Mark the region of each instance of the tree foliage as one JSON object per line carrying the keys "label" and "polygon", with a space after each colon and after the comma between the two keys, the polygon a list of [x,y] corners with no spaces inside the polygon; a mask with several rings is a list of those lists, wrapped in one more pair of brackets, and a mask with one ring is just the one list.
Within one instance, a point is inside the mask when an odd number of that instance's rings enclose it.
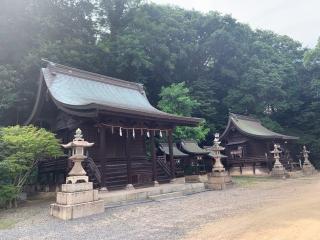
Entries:
{"label": "tree foliage", "polygon": [[[201,105],[190,96],[190,91],[186,86],[184,82],[181,83],[173,84],[167,87],[162,87],[160,94],[160,100],[158,104],[158,107],[165,112],[182,116],[190,117],[195,109]],[[175,139],[194,139],[198,141],[198,142],[204,140],[210,129],[206,127],[205,121],[202,121],[198,126],[194,127],[176,127],[173,134]]]}
{"label": "tree foliage", "polygon": [[58,141],[53,134],[44,129],[40,129],[32,126],[26,126],[24,127],[18,126],[0,128],[0,206],[16,198],[16,197],[21,191],[23,187],[28,180],[35,168],[39,160],[51,157],[56,157],[62,154],[61,148]]}

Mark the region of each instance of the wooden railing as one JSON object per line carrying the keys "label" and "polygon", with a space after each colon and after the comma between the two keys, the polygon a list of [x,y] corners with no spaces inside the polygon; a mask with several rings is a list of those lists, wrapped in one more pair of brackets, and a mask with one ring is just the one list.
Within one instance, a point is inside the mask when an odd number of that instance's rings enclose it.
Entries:
{"label": "wooden railing", "polygon": [[95,179],[96,179],[98,184],[101,184],[101,173],[97,166],[93,160],[93,159],[89,157],[85,159],[85,163],[87,168],[89,168],[86,170],[90,171],[90,173],[94,175]]}
{"label": "wooden railing", "polygon": [[165,156],[157,156],[157,161],[159,165],[168,176],[172,176],[171,169],[170,171],[170,166],[167,165],[169,164],[167,164]]}

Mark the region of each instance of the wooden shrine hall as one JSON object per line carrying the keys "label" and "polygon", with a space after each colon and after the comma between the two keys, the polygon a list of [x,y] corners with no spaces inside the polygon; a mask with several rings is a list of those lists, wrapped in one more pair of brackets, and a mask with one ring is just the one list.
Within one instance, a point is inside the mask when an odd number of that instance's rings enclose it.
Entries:
{"label": "wooden shrine hall", "polygon": [[[56,133],[63,143],[71,142],[76,128],[81,128],[85,139],[90,142],[94,142],[95,146],[88,150],[88,158],[84,164],[90,178],[97,186],[112,189],[152,184],[158,180],[157,170],[159,167],[157,161],[155,142],[156,137],[164,139],[168,144],[169,161],[166,166],[160,165],[168,170],[170,174],[169,178],[175,178],[175,165],[173,151],[173,142],[172,131],[177,125],[190,126],[195,126],[202,120],[197,118],[177,116],[160,111],[152,106],[147,99],[143,86],[138,83],[129,82],[49,62],[41,71],[37,98],[31,115],[25,124],[32,124],[43,127]],[[59,184],[63,182],[70,167],[67,156],[61,159],[42,160],[39,165],[39,174],[40,182],[52,184]]]}
{"label": "wooden shrine hall", "polygon": [[300,164],[292,160],[289,149],[290,143],[298,138],[297,137],[280,134],[272,131],[262,126],[261,122],[253,117],[230,113],[227,127],[221,136],[222,144],[226,147],[225,151],[227,158],[223,162],[225,166],[231,173],[242,174],[263,174],[270,171],[274,162],[273,156],[270,152],[273,148],[273,144],[279,144],[282,151],[280,160],[287,170],[293,170]]}

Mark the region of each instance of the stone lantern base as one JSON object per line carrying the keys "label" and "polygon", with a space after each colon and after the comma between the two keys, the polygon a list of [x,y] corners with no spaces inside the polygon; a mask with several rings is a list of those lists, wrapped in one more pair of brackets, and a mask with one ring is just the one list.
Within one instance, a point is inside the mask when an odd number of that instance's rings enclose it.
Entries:
{"label": "stone lantern base", "polygon": [[222,190],[226,188],[227,173],[224,171],[215,171],[211,173],[208,173],[208,181],[206,187],[211,190]]}
{"label": "stone lantern base", "polygon": [[272,167],[271,175],[272,177],[279,178],[284,178],[286,177],[286,173],[285,169],[281,163],[275,163],[273,169]]}
{"label": "stone lantern base", "polygon": [[93,190],[93,182],[84,182],[86,183],[66,184],[62,184],[62,192],[57,192],[56,203],[50,205],[50,215],[64,220],[68,220],[87,216],[104,212],[104,204],[103,200],[99,200],[98,195],[98,190]]}
{"label": "stone lantern base", "polygon": [[303,174],[306,175],[312,175],[316,173],[316,169],[314,167],[311,163],[306,163],[308,164],[304,164],[302,170]]}

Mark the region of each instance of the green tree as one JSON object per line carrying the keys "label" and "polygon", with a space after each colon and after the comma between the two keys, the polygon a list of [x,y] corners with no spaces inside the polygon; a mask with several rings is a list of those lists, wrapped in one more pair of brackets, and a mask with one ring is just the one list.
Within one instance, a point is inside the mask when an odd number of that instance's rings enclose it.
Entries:
{"label": "green tree", "polygon": [[[160,100],[157,106],[162,110],[168,113],[175,114],[182,116],[191,117],[192,113],[195,108],[199,107],[199,103],[190,96],[190,91],[186,86],[184,82],[181,83],[173,84],[167,87],[163,87],[160,94]],[[174,133],[174,139],[194,139],[198,141],[198,142],[204,140],[210,129],[206,127],[205,120],[196,127],[176,127]]]}
{"label": "green tree", "polygon": [[39,160],[47,158],[57,157],[63,154],[58,141],[53,134],[43,129],[30,126],[16,126],[12,127],[0,128],[0,205],[3,205],[16,199],[17,195],[22,191],[24,186],[30,178],[31,174],[35,171],[35,168]]}

